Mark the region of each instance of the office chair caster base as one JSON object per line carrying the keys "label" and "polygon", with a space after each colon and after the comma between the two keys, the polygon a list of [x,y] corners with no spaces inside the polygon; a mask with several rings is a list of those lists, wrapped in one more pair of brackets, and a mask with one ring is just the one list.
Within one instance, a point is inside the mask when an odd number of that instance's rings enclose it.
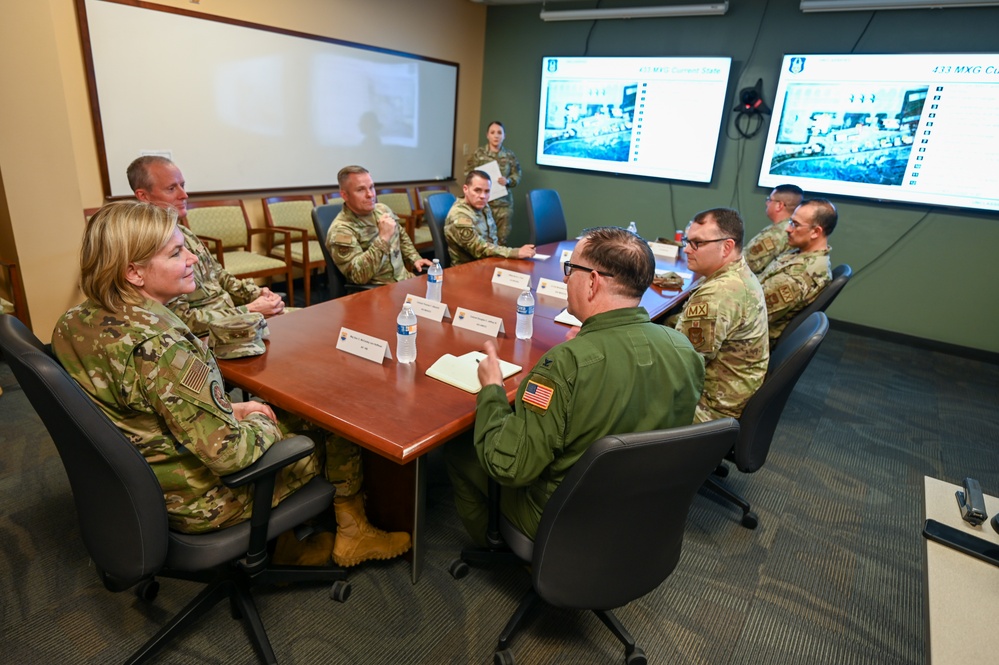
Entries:
{"label": "office chair caster base", "polygon": [[349,582],[340,580],[333,583],[329,592],[329,597],[336,602],[345,602],[350,596],[352,589]]}
{"label": "office chair caster base", "polygon": [[758,519],[754,512],[748,512],[743,515],[741,521],[741,525],[748,529],[753,530],[757,528],[758,524]]}
{"label": "office chair caster base", "polygon": [[135,595],[140,599],[144,601],[151,602],[157,597],[160,586],[158,581],[154,579],[141,581],[135,588]]}
{"label": "office chair caster base", "polygon": [[633,651],[626,655],[626,665],[647,665],[647,659],[643,650],[636,646]]}
{"label": "office chair caster base", "polygon": [[505,649],[494,652],[494,660],[493,658],[494,665],[515,665],[515,659],[512,652],[508,649]]}
{"label": "office chair caster base", "polygon": [[466,577],[469,571],[469,567],[467,563],[459,559],[455,559],[449,566],[449,572],[453,578],[457,580]]}

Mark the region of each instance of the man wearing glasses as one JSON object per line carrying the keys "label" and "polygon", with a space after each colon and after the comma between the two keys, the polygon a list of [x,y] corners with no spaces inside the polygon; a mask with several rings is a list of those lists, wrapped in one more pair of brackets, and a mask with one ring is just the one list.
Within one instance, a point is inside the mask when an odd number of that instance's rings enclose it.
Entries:
{"label": "man wearing glasses", "polygon": [[703,422],[728,416],[738,418],[748,400],[762,384],[767,370],[769,355],[767,312],[763,291],[758,280],[749,268],[742,254],[744,227],[740,215],[733,209],[719,208],[700,212],[694,217],[683,240],[688,267],[702,278],[676,321],[675,328],[685,335],[705,360],[705,385],[697,406],[694,421]]}
{"label": "man wearing glasses", "polygon": [[775,187],[765,201],[765,213],[771,222],[769,226],[750,240],[746,245],[745,255],[747,264],[755,274],[760,275],[770,262],[786,250],[788,245],[785,229],[791,214],[802,201],[803,191],[796,185],[785,184]]}
{"label": "man wearing glasses", "polygon": [[577,460],[594,441],[607,434],[648,431],[691,424],[704,380],[704,362],[685,337],[669,328],[652,323],[640,300],[654,278],[655,260],[647,244],[634,234],[614,226],[586,230],[565,267],[569,312],[583,322],[576,336],[548,350],[520,385],[512,410],[505,392],[494,342],[485,342],[486,358],[479,364],[478,375],[482,388],[477,397],[474,440],[456,439],[444,449],[458,511],[469,533],[480,544],[485,544],[487,520],[487,481],[490,476],[502,486],[501,499],[502,513],[525,534],[534,537],[546,502]]}
{"label": "man wearing glasses", "polygon": [[764,291],[769,321],[769,337],[771,344],[776,340],[793,317],[813,301],[831,280],[828,239],[837,225],[838,215],[832,203],[825,199],[817,198],[803,201],[795,210],[785,229],[788,244],[791,248],[773,260],[760,275],[759,279]]}

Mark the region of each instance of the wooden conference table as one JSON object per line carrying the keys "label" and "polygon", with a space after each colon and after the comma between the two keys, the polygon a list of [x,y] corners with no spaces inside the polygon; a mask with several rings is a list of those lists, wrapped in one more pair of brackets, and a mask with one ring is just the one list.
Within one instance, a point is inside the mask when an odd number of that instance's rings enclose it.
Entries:
{"label": "wooden conference table", "polygon": [[[448,318],[440,323],[420,318],[416,363],[403,365],[394,359],[396,317],[407,294],[426,295],[426,275],[307,307],[288,315],[268,319],[270,336],[263,356],[218,362],[227,381],[277,407],[359,444],[365,451],[365,490],[369,495],[368,511],[373,523],[388,529],[410,531],[413,537],[412,578],[415,583],[421,571],[424,547],[426,463],[420,456],[459,434],[472,429],[476,396],[426,376],[425,371],[445,352],[456,356],[481,349],[488,336],[452,326]],[[503,384],[511,401],[526,373],[549,349],[564,340],[569,327],[553,320],[566,306],[565,300],[537,294],[532,340],[515,339],[516,300],[521,290],[491,283],[495,268],[531,274],[534,290],[542,277],[562,281],[561,253],[574,247],[575,239],[538,247],[538,253],[551,255],[545,260],[486,259],[446,269],[442,301],[449,306],[452,317],[457,306],[504,319],[504,331],[496,339],[500,358],[525,368]],[[394,358],[378,364],[336,349],[338,333],[343,327],[388,341]],[[663,291],[652,286],[641,301],[654,319],[686,297],[692,280],[687,276],[684,291]],[[657,258],[657,269],[686,273],[685,262]]]}

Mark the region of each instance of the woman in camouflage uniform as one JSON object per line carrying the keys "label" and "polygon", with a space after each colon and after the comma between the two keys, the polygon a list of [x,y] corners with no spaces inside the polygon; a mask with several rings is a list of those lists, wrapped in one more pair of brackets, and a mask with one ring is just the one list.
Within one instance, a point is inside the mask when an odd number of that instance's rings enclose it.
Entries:
{"label": "woman in camouflage uniform", "polygon": [[514,206],[512,189],[518,185],[522,174],[520,165],[514,153],[504,147],[505,131],[503,124],[498,121],[492,121],[487,129],[487,144],[477,149],[468,160],[465,170],[465,176],[483,165],[493,161],[497,162],[500,173],[497,183],[506,187],[508,191],[506,195],[492,200],[489,204],[497,229],[498,241],[500,245],[505,245],[510,231],[510,222]]}

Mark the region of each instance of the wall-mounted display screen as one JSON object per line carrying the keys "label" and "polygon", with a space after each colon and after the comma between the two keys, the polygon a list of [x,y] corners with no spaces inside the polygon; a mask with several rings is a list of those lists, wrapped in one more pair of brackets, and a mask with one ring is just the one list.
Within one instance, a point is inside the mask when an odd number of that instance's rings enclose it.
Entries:
{"label": "wall-mounted display screen", "polygon": [[999,210],[999,54],[895,54],[891,55],[785,55],[782,65],[774,109],[758,183],[766,188],[789,182],[809,192],[951,207]]}
{"label": "wall-mounted display screen", "polygon": [[537,151],[537,164],[542,165],[709,183],[712,177],[723,111],[725,107],[731,59],[724,57],[543,57]]}

